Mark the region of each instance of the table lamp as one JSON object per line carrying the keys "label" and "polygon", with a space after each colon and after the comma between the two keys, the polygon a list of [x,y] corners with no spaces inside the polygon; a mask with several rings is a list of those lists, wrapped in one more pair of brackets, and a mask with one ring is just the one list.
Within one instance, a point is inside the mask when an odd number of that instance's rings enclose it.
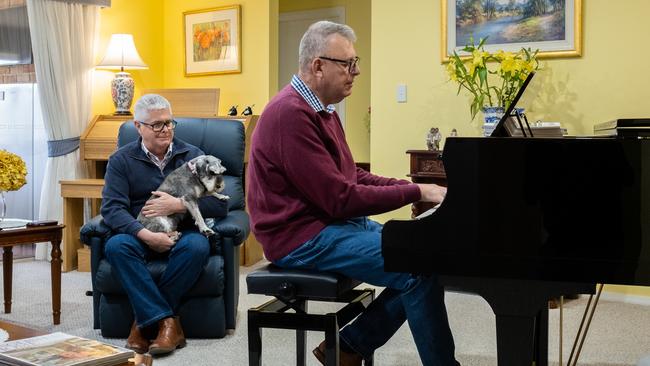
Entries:
{"label": "table lamp", "polygon": [[130,109],[134,94],[134,82],[129,73],[124,71],[126,69],[147,69],[148,67],[141,59],[135,47],[132,34],[112,34],[107,50],[103,59],[96,67],[106,69],[119,69],[111,83],[111,89],[112,99],[116,109],[114,115],[131,115]]}

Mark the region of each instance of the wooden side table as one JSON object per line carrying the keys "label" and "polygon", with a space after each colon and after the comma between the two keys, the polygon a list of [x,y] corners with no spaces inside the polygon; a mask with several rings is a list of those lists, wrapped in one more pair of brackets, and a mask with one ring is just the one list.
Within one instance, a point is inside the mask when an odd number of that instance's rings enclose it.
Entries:
{"label": "wooden side table", "polygon": [[61,292],[61,251],[60,246],[64,225],[53,225],[37,227],[8,229],[0,230],[0,245],[3,249],[3,273],[4,295],[4,305],[5,313],[11,313],[12,287],[13,253],[12,249],[14,245],[32,244],[38,242],[44,242],[48,241],[52,243],[51,258],[51,277],[53,320],[54,325],[60,324]]}
{"label": "wooden side table", "polygon": [[79,233],[81,227],[84,223],[84,214],[83,210],[84,206],[84,198],[101,199],[102,190],[104,185],[104,179],[80,179],[76,180],[66,180],[60,181],[61,187],[61,195],[63,198],[63,220],[65,227],[63,238],[63,271],[66,272],[73,270],[78,267],[78,255],[77,250],[85,248],[80,240]]}

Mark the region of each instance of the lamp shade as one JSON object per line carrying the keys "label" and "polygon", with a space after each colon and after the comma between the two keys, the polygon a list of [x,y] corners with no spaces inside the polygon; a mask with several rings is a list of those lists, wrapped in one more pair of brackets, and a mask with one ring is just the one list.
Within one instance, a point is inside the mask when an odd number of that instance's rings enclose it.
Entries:
{"label": "lamp shade", "polygon": [[124,71],[126,69],[144,69],[148,68],[146,64],[141,59],[135,47],[133,36],[129,34],[112,34],[106,53],[103,59],[96,67],[107,69],[119,69],[111,83],[111,94],[116,110],[114,114],[119,115],[130,115],[130,107],[133,99],[134,91],[134,80],[130,77],[129,73]]}
{"label": "lamp shade", "polygon": [[106,69],[119,69],[123,71],[125,69],[146,69],[149,67],[143,62],[136,49],[132,34],[113,34],[109,42],[104,58],[97,66],[98,67]]}

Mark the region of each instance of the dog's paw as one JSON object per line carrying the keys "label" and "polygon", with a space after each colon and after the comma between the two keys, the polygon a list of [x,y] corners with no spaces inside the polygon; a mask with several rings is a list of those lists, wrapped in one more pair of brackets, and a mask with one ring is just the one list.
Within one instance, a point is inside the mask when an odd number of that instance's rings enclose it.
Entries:
{"label": "dog's paw", "polygon": [[176,233],[172,235],[171,234],[170,239],[175,243],[181,238],[182,234],[183,233],[178,232],[174,232]]}
{"label": "dog's paw", "polygon": [[215,197],[221,200],[226,201],[224,200],[229,200],[230,198],[230,196],[221,194],[216,194],[216,196]]}
{"label": "dog's paw", "polygon": [[201,233],[207,237],[214,235],[215,235],[215,232],[209,228],[206,228],[201,230]]}

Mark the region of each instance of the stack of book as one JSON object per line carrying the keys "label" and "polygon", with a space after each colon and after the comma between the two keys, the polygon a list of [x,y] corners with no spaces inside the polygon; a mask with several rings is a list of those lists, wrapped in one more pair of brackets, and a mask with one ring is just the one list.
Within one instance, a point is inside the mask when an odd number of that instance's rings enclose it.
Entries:
{"label": "stack of book", "polygon": [[20,366],[83,366],[87,365],[100,366],[109,366],[125,363],[134,356],[134,352],[127,349],[88,339],[58,332],[51,334],[6,342],[0,344],[0,364]]}

